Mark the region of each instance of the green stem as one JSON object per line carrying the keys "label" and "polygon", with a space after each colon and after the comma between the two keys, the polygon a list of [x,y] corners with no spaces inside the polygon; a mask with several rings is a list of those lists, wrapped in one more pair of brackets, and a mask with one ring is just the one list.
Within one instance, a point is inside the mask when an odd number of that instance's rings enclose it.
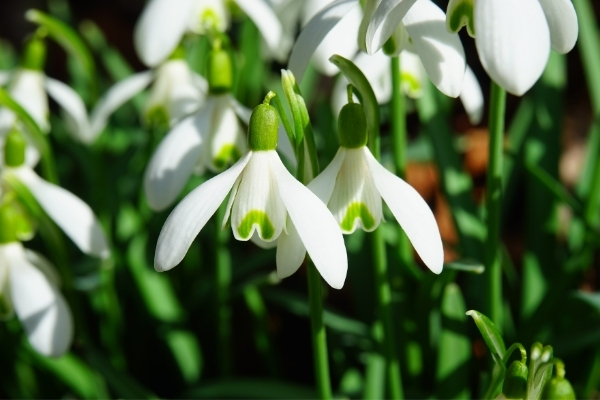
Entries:
{"label": "green stem", "polygon": [[[392,137],[394,158],[396,170],[396,175],[403,179],[406,177],[407,159],[406,151],[407,145],[406,110],[405,99],[401,89],[401,68],[399,55],[391,58],[392,92],[391,108],[390,112],[391,118]],[[411,245],[407,236],[401,227],[398,228],[398,252],[401,264],[414,277],[420,278],[422,272],[415,266]]]}
{"label": "green stem", "polygon": [[489,147],[489,155],[486,194],[487,235],[485,243],[485,275],[486,313],[501,332],[502,330],[502,285],[500,239],[500,219],[502,192],[503,150],[504,124],[506,100],[506,91],[492,81],[490,104],[490,111],[489,132],[490,136]]}
{"label": "green stem", "polygon": [[324,399],[331,399],[332,395],[329,371],[328,352],[327,347],[325,327],[323,321],[323,304],[321,288],[321,276],[310,259],[307,259],[309,301],[313,350],[315,369],[315,376],[318,390],[319,398]]}
{"label": "green stem", "polygon": [[218,317],[218,330],[219,372],[222,377],[226,377],[232,374],[232,354],[231,323],[230,290],[232,273],[231,268],[231,261],[227,246],[228,236],[229,230],[221,231],[221,224],[225,211],[225,204],[219,208],[215,222],[217,235],[216,262],[217,307]]}

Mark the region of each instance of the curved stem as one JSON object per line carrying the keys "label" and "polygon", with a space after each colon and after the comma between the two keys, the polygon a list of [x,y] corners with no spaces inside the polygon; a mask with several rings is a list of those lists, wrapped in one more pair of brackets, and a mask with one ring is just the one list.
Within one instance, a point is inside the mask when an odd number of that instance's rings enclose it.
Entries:
{"label": "curved stem", "polygon": [[486,313],[500,331],[502,331],[502,285],[500,239],[500,217],[502,193],[503,147],[503,141],[506,95],[506,91],[492,81],[490,101],[489,142],[489,156],[486,193],[487,236],[485,243],[485,273]]}

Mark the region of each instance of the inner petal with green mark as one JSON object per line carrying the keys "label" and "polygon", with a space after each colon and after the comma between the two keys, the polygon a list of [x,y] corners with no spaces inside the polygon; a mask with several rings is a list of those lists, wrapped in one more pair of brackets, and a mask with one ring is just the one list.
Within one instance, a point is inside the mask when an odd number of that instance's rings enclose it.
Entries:
{"label": "inner petal with green mark", "polygon": [[240,159],[242,155],[240,150],[237,146],[233,144],[224,145],[221,149],[216,155],[213,160],[214,167],[218,170],[222,170],[229,165],[234,163]]}
{"label": "inner petal with green mark", "polygon": [[458,32],[463,26],[467,26],[467,32],[471,37],[475,37],[475,33],[473,13],[474,7],[473,0],[451,0],[447,9],[447,16],[446,21],[448,29],[452,32]]}
{"label": "inner petal with green mark", "polygon": [[352,202],[346,211],[344,218],[340,224],[341,228],[344,233],[349,233],[354,231],[357,224],[365,230],[368,231],[372,231],[376,226],[375,220],[368,208],[366,204],[359,202]]}
{"label": "inner petal with green mark", "polygon": [[239,236],[245,240],[250,239],[255,229],[257,229],[261,239],[267,241],[272,240],[276,229],[266,213],[264,211],[256,210],[252,210],[247,213],[240,224],[237,229]]}

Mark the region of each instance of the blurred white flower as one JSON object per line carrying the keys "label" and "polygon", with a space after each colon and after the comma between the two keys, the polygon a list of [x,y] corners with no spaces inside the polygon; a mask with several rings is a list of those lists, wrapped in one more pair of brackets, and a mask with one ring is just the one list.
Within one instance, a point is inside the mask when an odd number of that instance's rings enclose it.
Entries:
{"label": "blurred white flower", "polygon": [[[463,47],[458,36],[447,31],[444,12],[430,0],[385,0],[367,2],[360,29],[356,21],[358,15],[361,11],[359,0],[336,0],[317,13],[305,27],[298,38],[290,56],[289,67],[300,82],[305,69],[316,50],[321,48],[322,54],[317,54],[316,66],[323,64],[331,55],[354,51],[348,43],[357,45],[370,54],[376,53],[390,37],[393,37],[396,54],[408,47],[418,55],[428,76],[437,88],[449,97],[458,97],[461,93],[466,64]],[[335,30],[335,41],[330,41],[328,35],[332,35]],[[327,42],[327,48],[322,47]]]}
{"label": "blurred white flower", "polygon": [[540,77],[547,63],[551,48],[561,54],[569,52],[575,45],[578,34],[578,25],[577,16],[571,0],[451,0],[448,6],[447,24],[449,30],[456,32],[466,25],[470,35],[474,37],[480,60],[487,73],[498,84],[512,94],[521,95],[528,91]]}
{"label": "blurred white flower", "polygon": [[71,312],[64,298],[58,289],[59,283],[59,277],[54,268],[44,257],[30,250],[24,249],[19,241],[0,243],[0,300],[3,317],[10,317],[14,311],[22,324],[32,347],[38,352],[46,356],[58,357],[67,351],[72,341],[73,333],[73,324]]}
{"label": "blurred white flower", "polygon": [[279,277],[287,277],[296,270],[304,258],[297,260],[298,253],[290,253],[290,244],[299,241],[305,246],[315,265],[326,282],[334,288],[342,288],[347,270],[347,258],[343,238],[334,218],[321,201],[287,171],[275,150],[278,136],[278,118],[274,107],[263,104],[254,110],[250,123],[249,149],[245,155],[229,169],[204,183],[183,199],[168,218],[160,233],[155,256],[155,270],[166,271],[180,263],[194,239],[231,190],[223,226],[230,223],[236,239],[246,241],[256,236],[255,241],[267,243],[277,241],[277,269]]}
{"label": "blurred white flower", "polygon": [[[135,28],[134,37],[134,44],[139,57],[148,67],[154,67],[160,64],[168,58],[179,43],[186,32],[193,32],[199,34],[204,34],[212,28],[222,32],[228,28],[230,18],[225,0],[151,0],[144,10]],[[281,42],[282,28],[280,21],[266,0],[235,0],[236,4],[241,8],[256,25],[266,42],[270,50],[276,53]]]}

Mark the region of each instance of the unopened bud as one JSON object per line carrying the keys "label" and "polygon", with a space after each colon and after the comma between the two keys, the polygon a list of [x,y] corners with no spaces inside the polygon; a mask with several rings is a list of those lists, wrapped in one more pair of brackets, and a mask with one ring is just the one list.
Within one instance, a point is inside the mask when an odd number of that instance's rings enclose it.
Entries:
{"label": "unopened bud", "polygon": [[25,152],[27,145],[26,141],[21,132],[13,128],[6,138],[4,150],[4,156],[5,164],[10,167],[18,167],[24,164],[25,158]]}
{"label": "unopened bud", "polygon": [[545,384],[541,399],[571,400],[575,400],[576,398],[574,391],[569,381],[563,377],[555,377]]}
{"label": "unopened bud", "polygon": [[367,145],[368,133],[366,119],[362,105],[355,103],[347,103],[342,109],[338,118],[338,130],[340,145],[346,148],[358,148]]}
{"label": "unopened bud", "polygon": [[269,92],[265,98],[265,102],[254,109],[250,118],[248,132],[248,146],[251,151],[262,151],[275,150],[277,146],[278,138],[279,117],[275,108],[268,103],[275,93]]}
{"label": "unopened bud", "polygon": [[37,71],[41,71],[44,69],[46,58],[46,45],[43,39],[37,38],[39,37],[35,37],[27,41],[25,45],[23,53],[22,64],[23,68]]}
{"label": "unopened bud", "polygon": [[520,399],[524,398],[527,390],[528,368],[522,361],[514,361],[507,370],[503,384],[502,392],[507,399]]}

